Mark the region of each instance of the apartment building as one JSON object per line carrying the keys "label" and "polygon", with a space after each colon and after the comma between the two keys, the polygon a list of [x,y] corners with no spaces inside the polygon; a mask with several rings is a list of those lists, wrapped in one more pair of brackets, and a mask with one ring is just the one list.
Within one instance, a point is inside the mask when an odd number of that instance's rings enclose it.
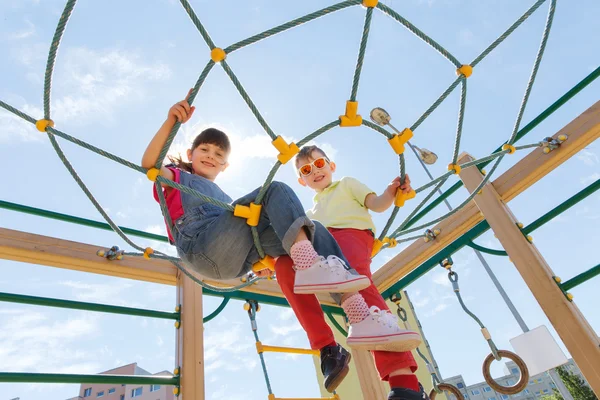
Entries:
{"label": "apartment building", "polygon": [[[545,395],[549,395],[553,393],[552,389],[556,387],[548,372],[545,372],[540,374],[530,377],[527,387],[520,393],[513,395],[505,395],[497,392],[484,382],[479,383],[467,386],[462,376],[460,375],[445,379],[444,382],[456,386],[462,393],[466,400],[534,400]],[[519,380],[520,376],[519,370],[514,362],[505,363],[505,371],[506,375],[495,380],[503,386],[512,386]],[[571,358],[564,366],[571,372],[579,376],[587,385],[587,382],[574,362]],[[450,395],[450,400],[456,400],[456,396]]]}
{"label": "apartment building", "polygon": [[[120,385],[114,384],[80,384],[79,395],[67,400],[128,400],[132,399],[139,400],[174,400],[173,386],[151,385],[134,385],[124,384]],[[172,376],[172,373],[165,371],[153,374],[139,367],[137,363],[133,363],[103,372],[99,374],[146,375],[163,376],[165,375]]]}

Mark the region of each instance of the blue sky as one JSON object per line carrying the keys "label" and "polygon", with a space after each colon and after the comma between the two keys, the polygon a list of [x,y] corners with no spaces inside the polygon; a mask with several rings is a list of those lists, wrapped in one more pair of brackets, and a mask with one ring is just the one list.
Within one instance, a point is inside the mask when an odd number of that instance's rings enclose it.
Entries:
{"label": "blue sky", "polygon": [[[150,139],[165,118],[168,108],[187,93],[208,60],[208,48],[177,1],[124,2],[81,2],[76,7],[59,50],[53,82],[52,110],[56,128],[137,163]],[[355,6],[284,33],[230,55],[228,62],[276,134],[295,141],[340,116],[349,97],[365,10]],[[171,323],[142,318],[50,309],[0,303],[0,371],[94,373],[134,361],[151,372],[173,369],[174,333]],[[358,95],[359,111],[365,118],[376,105],[386,108],[399,129],[412,124],[454,79],[454,68],[445,59],[384,14],[375,11]],[[462,149],[478,157],[489,154],[510,135],[541,36],[547,10],[546,4],[476,68],[469,82]],[[0,110],[0,156],[7,166],[1,199],[93,219],[101,218],[68,174],[45,137],[29,125]],[[215,67],[196,98],[197,112],[179,134],[172,151],[184,150],[198,131],[208,126],[219,126],[231,135],[233,147],[230,168],[217,181],[234,198],[260,185],[274,162],[275,150],[222,69]],[[43,75],[48,48],[64,2],[51,0],[6,0],[0,3],[0,53],[0,99],[38,118],[42,116]],[[385,2],[467,64],[534,3],[518,1],[414,0]],[[442,270],[434,270],[408,288],[444,377],[462,373],[468,384],[481,381],[481,363],[489,351],[475,323],[461,311]],[[600,53],[595,51],[600,5],[592,0],[581,0],[576,7],[564,1],[559,3],[549,43],[523,122],[527,123],[600,64]],[[0,260],[0,291],[165,310],[174,308],[174,288]],[[247,318],[239,302],[232,302],[219,317],[205,327],[207,398],[213,400],[267,397]],[[92,192],[118,224],[164,234],[162,218],[146,177],[66,142],[62,147]],[[558,276],[569,278],[598,263],[593,243],[599,243],[600,194],[595,194],[534,233],[535,243]],[[257,0],[252,2],[191,1],[215,43],[222,47],[327,5],[319,1],[279,2]],[[317,140],[338,164],[338,176],[355,176],[380,193],[397,174],[397,160],[382,136],[365,128],[334,129]],[[600,150],[595,142],[509,204],[514,213],[527,224],[600,177]],[[489,328],[499,347],[510,349],[509,339],[521,332],[471,250],[464,249],[454,256],[465,301]],[[434,150],[441,158],[431,172],[440,176],[451,158],[458,107],[457,90],[415,132],[414,144]],[[122,242],[115,234],[0,210],[0,226],[108,247]],[[268,355],[268,363],[277,396],[298,397],[319,395],[311,359]],[[507,258],[485,256],[531,329],[549,322]],[[307,340],[289,309],[266,306],[258,318],[263,343],[306,347]],[[600,85],[597,81],[534,130],[522,143],[531,143],[553,134],[596,101]],[[2,397],[28,399],[64,399],[77,394],[78,385],[0,384]],[[573,290],[575,300],[596,331],[600,331],[597,296],[590,283]],[[296,185],[292,167],[284,166],[276,177],[294,186],[307,209],[313,193]],[[416,187],[428,182],[417,161],[408,153],[406,167]],[[401,245],[378,256],[373,263],[374,271],[403,249]],[[526,154],[522,152],[505,159],[498,172],[506,170]],[[500,248],[489,231],[477,240],[479,244]],[[136,239],[136,243],[172,252],[167,246]],[[462,189],[449,200],[456,206],[468,194]],[[219,299],[206,297],[207,313],[218,305]],[[382,229],[389,213],[375,216],[376,225]],[[399,214],[401,219],[414,207],[415,201]]]}

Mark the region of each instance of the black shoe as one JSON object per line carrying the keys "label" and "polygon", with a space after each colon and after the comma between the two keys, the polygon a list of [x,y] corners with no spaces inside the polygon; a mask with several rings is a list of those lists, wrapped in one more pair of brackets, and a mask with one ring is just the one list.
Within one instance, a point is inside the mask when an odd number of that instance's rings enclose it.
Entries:
{"label": "black shoe", "polygon": [[321,349],[321,369],[324,376],[324,385],[326,390],[331,393],[336,389],[349,372],[349,367],[348,365],[351,359],[351,354],[338,344],[335,346],[328,346]]}
{"label": "black shoe", "polygon": [[388,400],[429,400],[429,396],[427,394],[424,390],[422,385],[419,384],[420,391],[418,392],[410,389],[404,388],[392,388],[392,389],[388,396]]}

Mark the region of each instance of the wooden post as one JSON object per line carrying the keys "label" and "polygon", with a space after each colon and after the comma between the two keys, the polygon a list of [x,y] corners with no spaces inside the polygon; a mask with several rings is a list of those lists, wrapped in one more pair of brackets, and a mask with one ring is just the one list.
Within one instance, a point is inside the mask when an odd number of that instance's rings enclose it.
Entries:
{"label": "wooden post", "polygon": [[364,399],[386,399],[388,395],[389,391],[384,383],[379,378],[379,376],[374,364],[373,357],[368,350],[358,350],[352,349],[352,359],[356,368],[363,396],[361,397]]}
{"label": "wooden post", "polygon": [[176,344],[176,367],[180,368],[181,377],[180,400],[205,400],[204,369],[203,334],[202,288],[178,270],[177,281],[177,301],[181,309],[181,325],[177,331]]}
{"label": "wooden post", "polygon": [[[575,304],[567,299],[554,280],[554,275],[551,269],[535,246],[528,241],[517,226],[517,221],[492,184],[488,183],[483,189],[481,193],[475,196],[474,200],[481,211],[522,277],[562,340],[596,395],[600,397],[600,340]],[[460,177],[471,194],[484,178],[475,166],[461,170]],[[470,155],[465,154],[460,157],[459,164],[473,160]],[[561,152],[560,148],[553,152]],[[534,151],[541,152],[541,148]]]}

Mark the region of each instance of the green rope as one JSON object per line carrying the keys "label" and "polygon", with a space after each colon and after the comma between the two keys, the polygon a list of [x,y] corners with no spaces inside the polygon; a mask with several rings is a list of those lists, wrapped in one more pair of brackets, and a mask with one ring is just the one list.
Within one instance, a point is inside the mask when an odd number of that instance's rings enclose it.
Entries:
{"label": "green rope", "polygon": [[522,101],[516,121],[510,139],[508,140],[508,144],[512,144],[516,136],[519,129],[526,106],[541,62],[546,46],[553,20],[555,11],[556,0],[551,0],[548,14],[541,42],[534,64]]}
{"label": "green rope", "polygon": [[75,5],[76,0],[68,0],[62,13],[56,28],[54,36],[51,43],[46,66],[44,85],[44,118],[48,120],[50,119],[50,106],[51,84],[57,51],[68,21]]}
{"label": "green rope", "polygon": [[453,91],[461,80],[459,76],[442,94],[425,112],[410,128],[414,132],[431,114]]}
{"label": "green rope", "polygon": [[360,46],[358,57],[353,80],[352,89],[350,99],[350,101],[356,101],[357,92],[365,54],[372,17],[373,12],[373,8],[368,8],[366,13],[364,26]]}
{"label": "green rope", "polygon": [[224,49],[225,53],[229,54],[244,47],[274,35],[285,31],[326,15],[352,6],[360,4],[363,0],[349,0],[333,5],[283,24],[238,42]]}
{"label": "green rope", "polygon": [[187,0],[180,0],[183,7],[187,13],[189,17],[200,33],[206,43],[211,50],[216,47],[206,30],[193,10],[191,6]]}
{"label": "green rope", "polygon": [[220,314],[220,313],[226,306],[230,300],[230,297],[226,296],[225,296],[219,306],[212,313],[207,316],[203,318],[203,323],[206,323],[210,321]]}
{"label": "green rope", "polygon": [[435,41],[417,28],[411,23],[396,12],[381,2],[378,2],[377,7],[379,9],[406,27],[410,31],[414,34],[419,38],[432,47],[457,67],[457,68],[461,66],[461,63],[450,53]]}
{"label": "green rope", "polygon": [[453,153],[452,159],[452,163],[455,164],[457,163],[460,148],[460,144],[462,133],[465,108],[467,92],[467,78],[461,76],[461,91],[459,113],[457,125],[457,130]]}
{"label": "green rope", "polygon": [[519,26],[535,12],[546,0],[539,0],[528,10],[512,25],[478,56],[468,65],[474,67],[486,57],[493,50],[501,43]]}
{"label": "green rope", "polygon": [[501,256],[507,256],[507,252],[503,250],[497,250],[488,248],[477,244],[472,241],[470,241],[467,245],[475,250],[492,255]]}
{"label": "green rope", "polygon": [[332,324],[344,337],[348,337],[348,333],[339,323],[333,316],[330,312],[327,312],[325,313]]}
{"label": "green rope", "polygon": [[[160,169],[171,145],[177,134],[181,124],[180,121],[176,122],[168,136],[155,163],[155,168]],[[201,73],[197,81],[192,90],[188,99],[188,103],[190,106],[192,105],[196,95],[215,63],[211,60],[207,64]]]}
{"label": "green rope", "polygon": [[238,91],[241,96],[248,106],[260,124],[273,141],[278,137],[272,130],[259,112],[257,108],[241,84],[236,76],[228,65],[226,60],[221,61],[221,65],[228,76]]}

